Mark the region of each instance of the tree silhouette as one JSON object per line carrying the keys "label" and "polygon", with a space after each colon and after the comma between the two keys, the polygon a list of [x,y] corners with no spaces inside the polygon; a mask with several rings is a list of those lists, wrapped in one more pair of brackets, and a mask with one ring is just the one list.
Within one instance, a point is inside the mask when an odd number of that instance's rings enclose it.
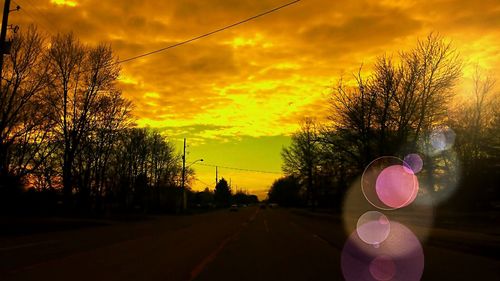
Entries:
{"label": "tree silhouette", "polygon": [[302,190],[299,179],[293,176],[289,176],[278,179],[274,182],[270,189],[268,193],[268,198],[269,202],[278,204],[284,207],[298,207],[302,205],[302,198],[301,194]]}
{"label": "tree silhouette", "polygon": [[317,189],[315,185],[315,175],[316,175],[319,162],[320,152],[318,141],[319,139],[318,132],[312,119],[305,119],[300,130],[292,136],[292,141],[290,147],[282,149],[283,164],[282,169],[288,175],[293,175],[305,185],[306,189],[306,199],[309,205],[315,206],[317,203]]}
{"label": "tree silhouette", "polygon": [[[461,185],[459,191],[459,196],[455,200],[461,208],[473,208],[487,209],[500,200],[500,192],[497,187],[500,177],[497,172],[500,161],[500,102],[500,92],[494,90],[495,80],[489,75],[485,75],[480,68],[476,67],[473,80],[472,98],[460,102],[453,111],[450,125],[456,133],[455,148],[462,167]],[[471,200],[475,204],[469,204]]]}
{"label": "tree silhouette", "polygon": [[236,192],[232,197],[232,202],[236,204],[241,205],[245,204],[245,205],[258,203],[258,199],[256,195],[252,195],[240,190],[241,191]]}
{"label": "tree silhouette", "polygon": [[49,129],[53,126],[51,108],[44,106],[45,99],[43,95],[49,82],[47,65],[43,50],[45,42],[43,37],[38,33],[35,27],[30,26],[27,31],[14,35],[11,51],[5,62],[1,79],[0,112],[0,177],[6,177],[11,176],[21,178],[38,167],[52,150],[53,145],[44,145],[50,136]]}
{"label": "tree silhouette", "polygon": [[231,202],[231,190],[227,182],[223,177],[217,184],[215,188],[214,194],[214,198],[215,202],[218,207],[226,207],[230,206]]}
{"label": "tree silhouette", "polygon": [[[342,196],[352,181],[363,172],[364,167],[374,159],[381,156],[391,155],[402,157],[417,150],[428,151],[432,135],[436,129],[445,128],[450,124],[449,114],[455,94],[454,86],[457,82],[461,72],[461,61],[451,44],[437,34],[431,34],[422,40],[418,40],[415,48],[399,53],[398,63],[394,63],[390,56],[379,57],[370,75],[361,75],[361,68],[354,76],[353,83],[346,83],[342,78],[332,90],[331,97],[331,111],[327,117],[328,123],[320,126],[308,121],[292,137],[292,144],[282,150],[283,170],[287,176],[296,176],[306,191],[305,196],[307,201],[326,206],[330,201],[339,204],[341,200],[332,198]],[[458,178],[456,165],[448,165],[454,161],[453,154],[445,152],[425,155],[421,188],[430,193],[434,193],[456,183]]]}
{"label": "tree silhouette", "polygon": [[[142,211],[174,210],[180,196],[178,188],[180,181],[180,158],[167,138],[159,131],[135,128],[130,113],[133,104],[124,98],[116,82],[120,71],[111,48],[104,44],[92,46],[81,43],[73,34],[59,34],[47,40],[33,27],[14,35],[10,56],[6,56],[1,86],[0,107],[0,193],[2,210],[32,208],[24,203],[49,198],[41,193],[50,193],[50,204],[54,204],[63,199],[66,212],[97,213],[114,210],[129,211],[135,209]],[[23,191],[25,187],[33,189],[28,193]]]}
{"label": "tree silhouette", "polygon": [[[63,145],[63,156],[62,173],[64,201],[67,207],[70,207],[75,186],[73,171],[77,155],[82,151],[93,128],[98,120],[104,104],[101,99],[103,92],[113,92],[114,83],[119,76],[119,68],[116,64],[110,47],[102,44],[95,47],[84,46],[72,33],[54,36],[47,54],[49,60],[51,83],[49,92],[57,113],[56,133],[60,134]],[[84,202],[89,200],[88,177],[82,179],[76,187],[80,189],[80,197]],[[80,161],[80,167],[86,164]]]}

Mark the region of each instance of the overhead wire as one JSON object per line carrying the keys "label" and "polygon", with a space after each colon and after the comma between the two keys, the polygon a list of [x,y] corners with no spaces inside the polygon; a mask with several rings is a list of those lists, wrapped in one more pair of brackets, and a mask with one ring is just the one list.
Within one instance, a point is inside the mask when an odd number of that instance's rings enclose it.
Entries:
{"label": "overhead wire", "polygon": [[[168,46],[144,53],[111,63],[110,65],[119,64],[125,63],[131,61],[148,56],[158,53],[180,46],[184,45],[203,38],[208,37],[215,34],[240,25],[264,16],[272,13],[297,3],[302,0],[294,0],[266,11],[231,24],[203,34]],[[242,171],[263,173],[278,174],[282,174],[281,172],[269,171],[258,170],[224,166],[219,165],[215,165],[200,163],[195,163],[203,166],[209,166]],[[31,6],[37,11],[41,13],[39,9],[29,1],[26,2]],[[32,15],[25,10],[21,9],[34,20],[37,21]],[[14,0],[13,0],[15,4],[21,6]],[[41,16],[45,21],[45,17]],[[48,30],[50,33],[50,28]]]}
{"label": "overhead wire", "polygon": [[205,182],[196,177],[194,177],[194,179],[200,182],[205,185],[206,185],[206,187],[212,186],[214,184],[208,184]]}
{"label": "overhead wire", "polygon": [[[30,12],[25,8],[27,7],[17,2],[18,1],[25,1],[23,0],[13,0],[13,1],[16,5],[21,7],[20,11],[24,13],[32,19],[34,23],[36,23],[42,26],[42,28],[46,30],[50,35],[54,36],[54,32],[53,31],[58,29],[49,21],[46,18],[39,9],[30,2],[26,2],[34,9]],[[43,19],[43,22],[36,18],[35,13],[37,14],[39,18]],[[34,12],[33,10],[37,9]]]}
{"label": "overhead wire", "polygon": [[42,19],[44,21],[55,30],[58,30],[59,27],[57,26],[45,16],[43,11],[39,9],[37,5],[33,4],[34,3],[30,0],[17,0],[20,1],[25,1],[35,10],[34,12],[39,15]]}
{"label": "overhead wire", "polygon": [[277,11],[297,3],[302,0],[295,0],[279,6],[250,17],[239,21],[229,25],[223,27],[209,32],[192,38],[187,40],[182,41],[165,47],[151,51],[138,55],[115,62],[119,64],[127,62],[151,55],[189,43],[212,35],[248,22]]}
{"label": "overhead wire", "polygon": [[[284,4],[250,17],[231,24],[189,39],[158,49],[117,61],[109,65],[120,64],[141,58],[165,51],[173,48],[187,44],[192,42],[215,34],[240,25],[264,16],[272,13],[297,3],[302,0],[293,0],[295,1],[288,2]],[[278,174],[282,174],[281,172],[269,171],[241,168],[216,165],[200,163],[195,163],[203,166],[209,166],[242,171],[263,173]],[[46,19],[41,13],[39,9],[28,0],[26,2],[38,12],[35,12],[43,17],[40,18]],[[33,15],[24,9],[20,9],[23,11],[34,20],[38,22]],[[51,29],[43,24],[46,29],[51,33]],[[21,6],[14,0],[13,1],[16,5]],[[50,24],[56,31],[56,28],[50,23]],[[197,180],[201,182],[200,180],[195,178]]]}
{"label": "overhead wire", "polygon": [[255,169],[242,168],[236,167],[232,167],[220,165],[197,162],[195,165],[207,166],[212,167],[216,167],[226,169],[243,171],[248,172],[264,173],[271,174],[283,174],[282,172],[272,171],[259,170]]}
{"label": "overhead wire", "polygon": [[[272,13],[297,3],[302,0],[295,0],[273,8],[231,24],[225,26],[217,29],[177,43],[151,51],[134,56],[125,59],[119,60],[113,62],[103,66],[103,67],[116,65],[132,61],[141,58],[155,54],[177,47],[187,44],[192,42],[215,34],[248,22]],[[27,0],[27,3],[31,5],[35,10],[40,11],[37,7]],[[86,71],[84,70],[86,69],[78,71],[78,73]],[[42,15],[42,19],[46,20],[44,16]],[[17,2],[13,1],[17,4]]]}

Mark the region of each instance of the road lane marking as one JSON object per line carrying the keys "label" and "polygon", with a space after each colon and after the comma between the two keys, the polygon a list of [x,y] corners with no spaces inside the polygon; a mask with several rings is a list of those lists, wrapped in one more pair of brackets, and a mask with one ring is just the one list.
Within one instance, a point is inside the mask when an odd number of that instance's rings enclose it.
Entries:
{"label": "road lane marking", "polygon": [[[243,223],[239,229],[232,235],[230,235],[223,240],[216,249],[207,256],[196,266],[191,270],[190,275],[188,281],[192,281],[196,279],[203,271],[217,256],[225,247],[230,241],[235,241],[244,228],[248,227],[248,223]],[[256,217],[260,209],[257,209],[248,220],[249,222],[253,221]]]}
{"label": "road lane marking", "polygon": [[290,221],[290,225],[298,229],[302,229],[302,230],[307,232],[311,234],[311,236],[318,240],[319,240],[329,245],[329,246],[338,250],[342,250],[342,246],[340,246],[326,238],[322,235],[314,233],[309,229],[304,227],[305,226],[299,226],[296,222]]}
{"label": "road lane marking", "polygon": [[271,232],[269,230],[268,224],[266,219],[264,219],[264,223],[266,231],[267,233]]}
{"label": "road lane marking", "polygon": [[317,239],[323,242],[324,243],[328,244],[329,246],[330,244],[330,243],[322,237],[316,234],[313,234],[312,236]]}
{"label": "road lane marking", "polygon": [[258,212],[259,212],[259,209],[257,209],[256,212],[254,212],[250,218],[247,220],[250,222],[254,221],[256,217]]}
{"label": "road lane marking", "polygon": [[89,248],[78,250],[67,255],[65,255],[32,263],[33,264],[22,265],[9,271],[9,272],[15,274],[24,271],[31,270],[38,267],[42,267],[45,265],[56,262],[67,261],[73,258],[83,257],[91,252],[95,252],[101,249],[114,247],[119,244],[128,243],[142,240],[146,239],[150,239],[154,236],[150,235],[141,236],[136,238],[128,239],[114,243],[108,244],[104,246],[99,246],[95,248]]}
{"label": "road lane marking", "polygon": [[194,280],[204,269],[209,263],[213,261],[216,257],[223,249],[236,235],[233,235],[229,236],[225,239],[222,242],[215,250],[206,257],[190,272],[190,276],[189,281]]}
{"label": "road lane marking", "polygon": [[0,248],[0,251],[7,251],[17,249],[32,247],[40,245],[57,243],[56,242],[55,240],[49,240],[47,241],[37,242],[24,244],[7,247]]}

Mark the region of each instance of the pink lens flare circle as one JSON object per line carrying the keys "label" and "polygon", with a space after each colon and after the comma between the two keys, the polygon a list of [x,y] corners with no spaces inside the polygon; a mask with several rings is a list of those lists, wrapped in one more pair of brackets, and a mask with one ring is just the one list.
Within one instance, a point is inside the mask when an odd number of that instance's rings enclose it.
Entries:
{"label": "pink lens flare circle", "polygon": [[391,230],[386,240],[377,247],[363,242],[355,231],[347,239],[341,254],[341,268],[345,281],[374,281],[397,280],[414,281],[421,280],[424,267],[424,256],[422,247],[418,239],[410,229],[402,224],[391,220]]}
{"label": "pink lens flare circle", "polygon": [[369,267],[369,271],[374,279],[378,280],[379,281],[387,281],[392,280],[395,275],[396,271],[396,266],[393,261],[391,257],[383,255],[377,257],[371,261]]}
{"label": "pink lens flare circle", "polygon": [[418,190],[418,181],[413,172],[403,165],[393,165],[384,169],[378,176],[376,182],[376,192],[380,200],[386,205],[395,209],[405,207],[415,200]]}
{"label": "pink lens flare circle", "polygon": [[361,188],[364,196],[370,204],[382,210],[393,210],[399,208],[405,207],[415,200],[418,193],[418,181],[410,165],[406,163],[398,157],[390,156],[384,156],[374,160],[368,165],[363,173],[361,180]]}
{"label": "pink lens flare circle", "polygon": [[357,223],[356,231],[360,239],[364,242],[372,245],[377,246],[381,243],[388,237],[390,230],[390,223],[387,217],[383,214],[377,211],[369,211],[360,216]]}
{"label": "pink lens flare circle", "polygon": [[409,154],[404,157],[404,162],[405,166],[408,166],[412,171],[415,174],[419,173],[422,170],[423,166],[423,161],[419,154],[413,153],[411,153],[413,154]]}

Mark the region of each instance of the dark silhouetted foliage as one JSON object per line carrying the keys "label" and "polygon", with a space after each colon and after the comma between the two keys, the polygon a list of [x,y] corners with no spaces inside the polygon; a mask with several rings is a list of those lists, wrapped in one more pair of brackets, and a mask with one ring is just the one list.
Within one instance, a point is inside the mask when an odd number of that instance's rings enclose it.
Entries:
{"label": "dark silhouetted foliage", "polygon": [[299,179],[293,176],[288,176],[279,179],[274,182],[270,189],[268,193],[268,201],[271,203],[276,203],[284,207],[299,207],[304,205],[301,185]]}
{"label": "dark silhouetted foliage", "polygon": [[[331,92],[331,111],[327,117],[328,123],[316,124],[310,119],[306,119],[300,130],[293,135],[291,145],[283,149],[283,170],[287,176],[296,177],[305,192],[300,195],[311,206],[332,207],[340,210],[342,198],[348,188],[372,160],[382,156],[395,156],[401,158],[410,153],[421,153],[425,165],[419,175],[419,185],[421,192],[458,210],[477,209],[500,210],[500,192],[498,188],[500,155],[499,143],[500,135],[498,93],[493,90],[494,82],[491,78],[475,76],[472,99],[458,100],[455,86],[460,78],[462,65],[457,53],[447,41],[434,33],[419,41],[414,49],[400,52],[397,64],[389,57],[383,56],[378,59],[371,75],[363,76],[360,70],[349,84],[341,80]],[[441,151],[431,151],[432,134],[444,128],[455,142],[454,147]],[[275,201],[281,182],[276,182],[269,194]],[[455,194],[454,198],[448,198],[446,193]]]}
{"label": "dark silhouetted foliage", "polygon": [[244,205],[255,204],[259,202],[257,197],[256,195],[252,195],[242,191],[239,191],[235,193],[232,198],[232,202],[239,205]]}
{"label": "dark silhouetted foliage", "polygon": [[218,207],[228,207],[231,205],[232,193],[227,181],[223,178],[217,183],[214,193],[214,198],[215,202]]}

